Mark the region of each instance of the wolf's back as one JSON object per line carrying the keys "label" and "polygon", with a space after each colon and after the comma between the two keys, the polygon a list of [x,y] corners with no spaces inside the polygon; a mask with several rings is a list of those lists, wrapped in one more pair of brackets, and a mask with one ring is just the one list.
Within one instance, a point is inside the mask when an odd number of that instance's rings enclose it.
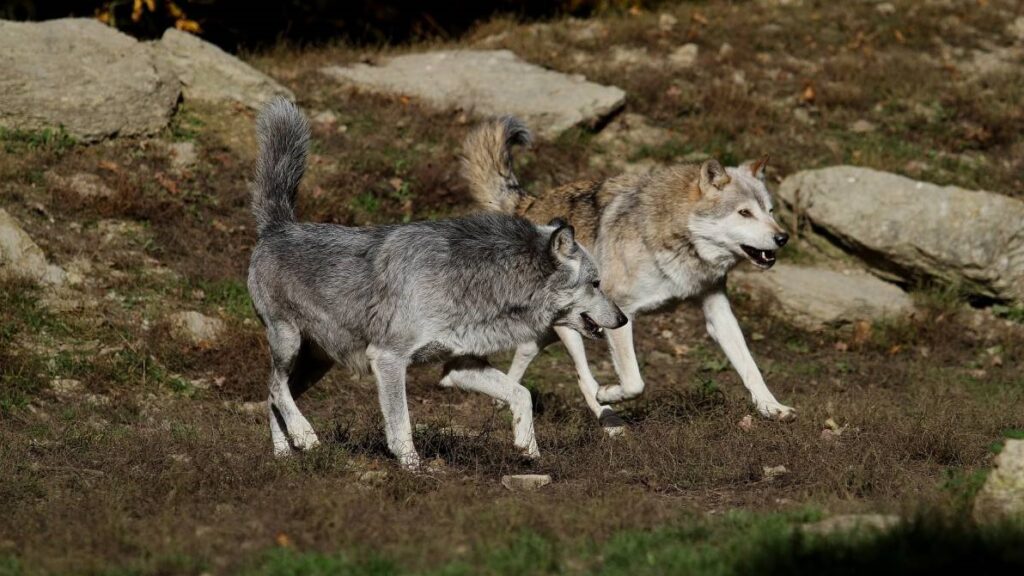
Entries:
{"label": "wolf's back", "polygon": [[468,182],[473,199],[484,209],[504,213],[513,214],[526,194],[519,184],[513,170],[512,148],[517,145],[529,145],[532,140],[531,133],[520,120],[512,116],[505,116],[484,122],[470,133],[464,142],[462,162],[462,173]]}
{"label": "wolf's back", "polygon": [[262,235],[282,223],[295,221],[294,210],[296,191],[305,169],[310,139],[310,129],[307,119],[295,105],[283,97],[278,97],[267,103],[261,111],[257,120],[257,134],[259,150],[251,186],[251,207],[257,223],[258,234]]}

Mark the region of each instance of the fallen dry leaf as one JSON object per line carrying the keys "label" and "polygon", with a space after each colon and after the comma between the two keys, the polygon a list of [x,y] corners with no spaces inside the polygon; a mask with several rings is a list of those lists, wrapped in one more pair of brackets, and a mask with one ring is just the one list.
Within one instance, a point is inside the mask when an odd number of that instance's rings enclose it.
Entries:
{"label": "fallen dry leaf", "polygon": [[816,91],[813,85],[809,81],[805,86],[801,95],[801,100],[805,103],[809,104],[814,102],[816,98]]}
{"label": "fallen dry leaf", "polygon": [[745,416],[737,423],[738,427],[745,431],[751,431],[754,425],[752,416],[748,414]]}

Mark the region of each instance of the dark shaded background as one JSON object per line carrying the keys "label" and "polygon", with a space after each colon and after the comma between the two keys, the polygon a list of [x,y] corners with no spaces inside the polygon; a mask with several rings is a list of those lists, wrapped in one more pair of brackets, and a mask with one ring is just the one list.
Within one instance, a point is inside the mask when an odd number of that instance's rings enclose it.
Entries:
{"label": "dark shaded background", "polygon": [[[334,39],[342,39],[357,43],[395,43],[430,38],[451,38],[466,32],[479,20],[501,15],[527,20],[540,19],[561,15],[587,16],[596,12],[623,10],[640,5],[650,6],[653,2],[622,0],[480,0],[465,2],[445,0],[354,0],[341,1],[321,0],[291,0],[259,2],[240,0],[178,0],[175,4],[202,28],[200,35],[226,49],[257,48],[283,40],[299,44],[319,43]],[[165,0],[155,0],[155,11],[144,10],[138,22],[132,22],[133,0],[1,0],[0,18],[18,20],[44,20],[69,16],[90,17],[106,10],[111,13],[118,28],[140,38],[155,38],[175,22]]]}

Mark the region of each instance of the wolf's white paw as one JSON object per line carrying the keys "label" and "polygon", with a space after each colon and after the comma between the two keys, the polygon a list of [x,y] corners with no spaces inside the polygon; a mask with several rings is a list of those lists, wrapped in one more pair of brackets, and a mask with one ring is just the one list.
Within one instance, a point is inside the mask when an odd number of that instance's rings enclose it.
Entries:
{"label": "wolf's white paw", "polygon": [[602,404],[606,404],[618,402],[625,398],[625,394],[621,385],[611,385],[609,386],[603,386],[599,387],[596,396],[597,401]]}
{"label": "wolf's white paw", "polygon": [[307,451],[319,445],[319,440],[312,428],[308,423],[302,423],[295,426],[296,430],[294,432],[289,428],[289,439],[292,445],[296,450],[303,451]]}
{"label": "wolf's white paw", "polygon": [[774,402],[765,402],[756,404],[758,411],[763,417],[783,422],[787,422],[795,420],[797,416],[796,409],[786,406],[776,401]]}
{"label": "wolf's white paw", "polygon": [[399,456],[399,462],[402,467],[410,471],[419,471],[421,464],[421,460],[419,455],[415,451]]}

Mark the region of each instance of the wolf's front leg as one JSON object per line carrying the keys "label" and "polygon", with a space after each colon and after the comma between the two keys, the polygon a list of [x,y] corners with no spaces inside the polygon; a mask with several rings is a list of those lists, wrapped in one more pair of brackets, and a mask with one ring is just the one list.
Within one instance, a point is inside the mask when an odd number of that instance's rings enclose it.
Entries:
{"label": "wolf's front leg", "polygon": [[617,436],[625,432],[625,424],[612,408],[599,402],[597,396],[600,387],[590,370],[587,360],[583,338],[577,331],[566,327],[554,327],[555,331],[565,346],[574,362],[577,373],[579,387],[589,408],[598,419],[604,431],[610,436]]}
{"label": "wolf's front leg", "polygon": [[706,320],[708,333],[720,346],[750,393],[754,404],[760,414],[765,417],[785,421],[793,420],[796,416],[795,410],[778,402],[766,386],[763,377],[746,345],[742,332],[732,310],[723,288],[707,294],[704,298],[702,304]]}
{"label": "wolf's front leg", "polygon": [[372,348],[366,352],[370,360],[371,368],[377,380],[380,405],[385,422],[385,432],[388,447],[404,468],[417,469],[421,461],[414,447],[412,431],[407,401],[405,376],[409,359],[378,349]]}
{"label": "wolf's front leg", "polygon": [[633,320],[631,316],[628,322],[621,328],[606,330],[606,336],[612,355],[613,364],[620,382],[618,385],[606,386],[601,387],[597,393],[597,400],[603,403],[612,403],[637,397],[645,390],[645,384],[640,373],[639,367],[634,348],[632,334]]}
{"label": "wolf's front leg", "polygon": [[508,404],[513,418],[514,445],[527,457],[536,458],[540,455],[535,437],[532,407],[532,401],[529,390],[500,371],[490,366],[484,359],[473,357],[461,357],[449,361],[445,366],[441,385],[482,393]]}

